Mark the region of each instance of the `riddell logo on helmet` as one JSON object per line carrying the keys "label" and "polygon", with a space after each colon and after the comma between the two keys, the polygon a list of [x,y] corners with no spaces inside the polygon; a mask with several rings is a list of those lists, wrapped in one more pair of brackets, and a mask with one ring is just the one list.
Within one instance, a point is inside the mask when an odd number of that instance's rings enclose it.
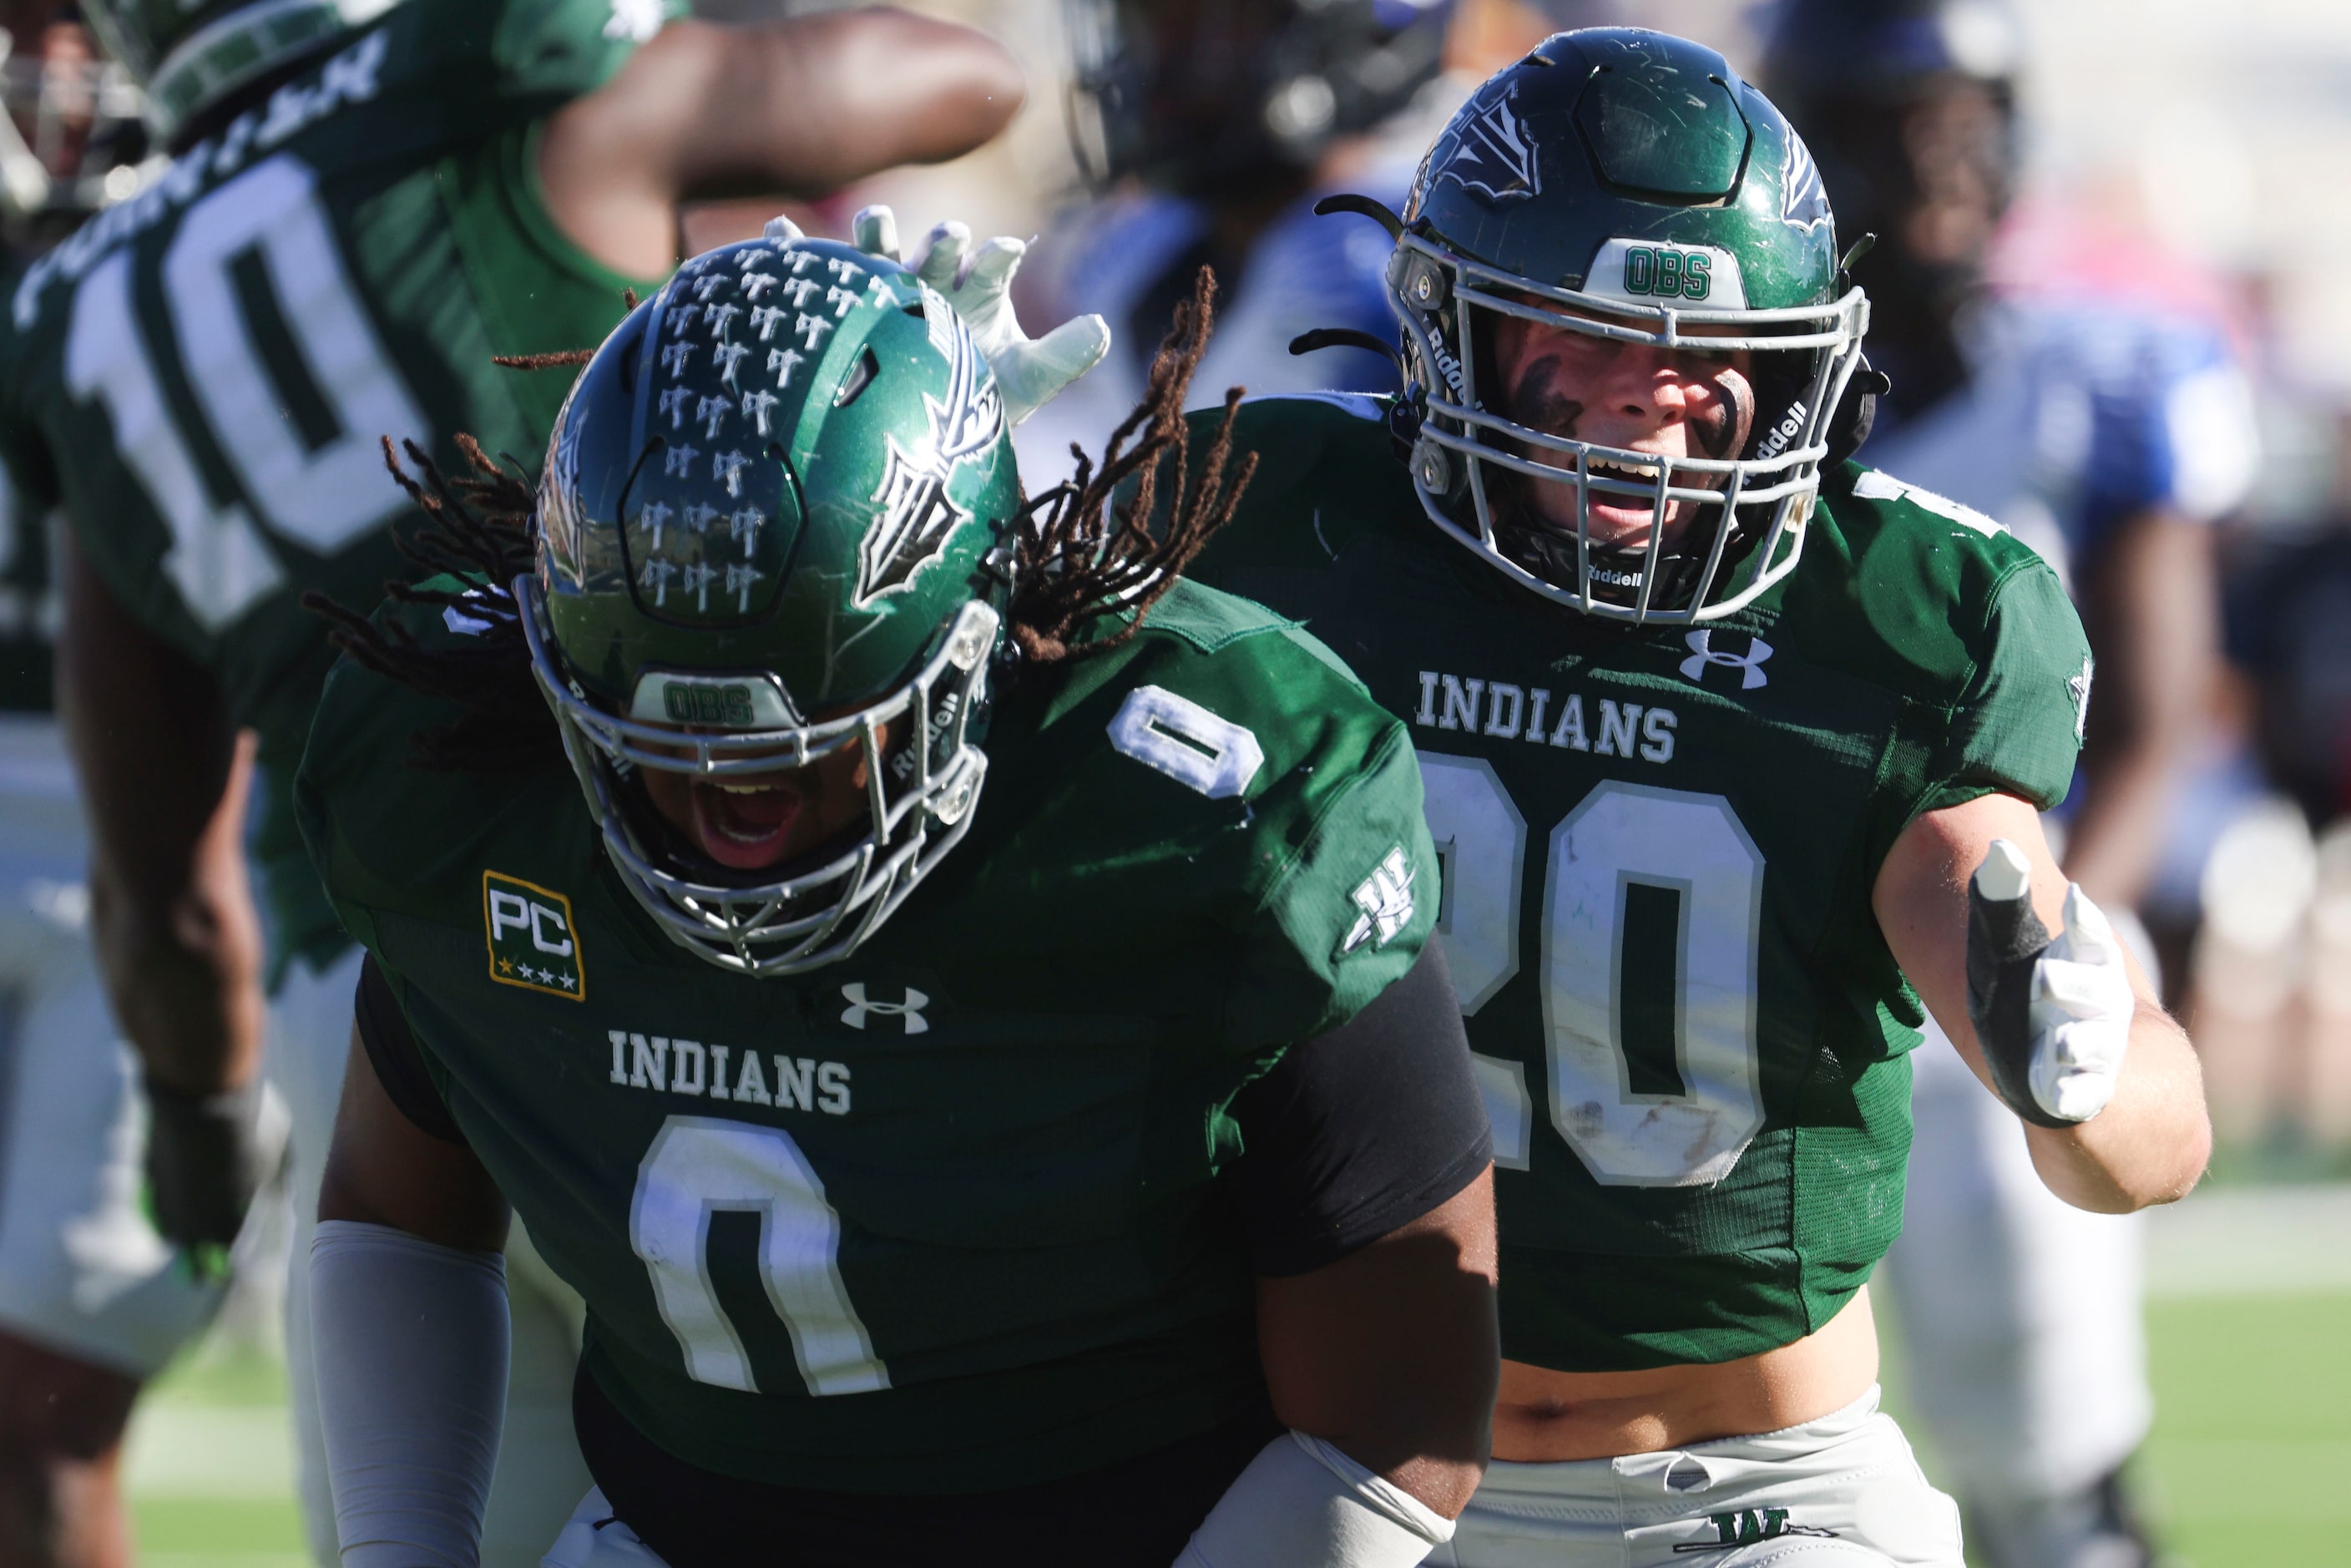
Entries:
{"label": "riddell logo on helmet", "polygon": [[1805,402],[1800,402],[1791,407],[1758,446],[1757,461],[1768,461],[1780,455],[1802,429],[1808,412]]}

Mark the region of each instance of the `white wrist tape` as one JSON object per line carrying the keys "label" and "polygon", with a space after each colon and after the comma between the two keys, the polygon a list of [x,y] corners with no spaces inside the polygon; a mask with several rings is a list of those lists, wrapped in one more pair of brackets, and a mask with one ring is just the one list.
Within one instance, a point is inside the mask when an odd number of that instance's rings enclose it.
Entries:
{"label": "white wrist tape", "polygon": [[344,1568],[475,1568],[486,1502],[496,1458],[507,1380],[509,1326],[502,1257],[442,1247],[392,1228],[347,1221],[321,1221],[312,1246],[310,1284],[319,1405]]}
{"label": "white wrist tape", "polygon": [[1452,1537],[1455,1524],[1323,1440],[1292,1430],[1269,1444],[1233,1482],[1193,1536],[1174,1568],[1410,1568]]}

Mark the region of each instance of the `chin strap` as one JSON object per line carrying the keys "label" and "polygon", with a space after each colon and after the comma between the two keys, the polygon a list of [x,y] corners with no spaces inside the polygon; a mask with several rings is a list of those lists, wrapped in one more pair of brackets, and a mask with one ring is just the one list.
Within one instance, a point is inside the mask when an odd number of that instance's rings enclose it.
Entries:
{"label": "chin strap", "polygon": [[1835,467],[1855,456],[1868,439],[1873,428],[1877,400],[1892,392],[1891,377],[1871,366],[1865,353],[1856,367],[1828,423],[1828,450],[1822,465],[1824,470]]}

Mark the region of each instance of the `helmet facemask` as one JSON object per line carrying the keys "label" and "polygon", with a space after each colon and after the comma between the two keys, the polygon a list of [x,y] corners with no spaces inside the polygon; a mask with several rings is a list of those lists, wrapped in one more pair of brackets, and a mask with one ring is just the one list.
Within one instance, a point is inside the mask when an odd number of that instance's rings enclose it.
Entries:
{"label": "helmet facemask", "polygon": [[[537,679],[557,717],[567,754],[601,822],[604,844],[624,883],[672,938],[718,967],[756,977],[800,973],[845,957],[887,918],[967,831],[987,768],[975,729],[1000,623],[997,612],[982,599],[963,605],[904,684],[855,711],[812,722],[799,717],[781,683],[768,673],[645,672],[627,715],[596,703],[568,673],[547,623],[544,597],[536,576],[514,584]],[[866,816],[863,825],[778,866],[756,872],[733,872],[681,845],[684,835],[653,812],[639,776],[647,769],[713,781],[768,778],[856,747],[864,750]]]}
{"label": "helmet facemask", "polygon": [[[1831,445],[1831,420],[1860,361],[1868,306],[1858,289],[1823,304],[1759,310],[1712,303],[1659,304],[1540,282],[1470,260],[1432,235],[1403,234],[1389,268],[1390,303],[1403,328],[1408,366],[1425,405],[1411,464],[1415,488],[1432,521],[1533,592],[1589,614],[1639,624],[1684,624],[1716,620],[1743,608],[1794,568]],[[1719,456],[1671,456],[1587,442],[1536,429],[1510,416],[1490,347],[1496,318],[1516,318],[1591,337],[1672,350],[1748,355],[1756,403],[1741,450]],[[1703,248],[1608,242],[1597,261],[1659,296],[1705,300],[1716,286],[1698,267],[1710,259]],[[1595,531],[1591,515],[1595,497],[1651,509],[1646,541],[1629,548]],[[1573,495],[1574,522],[1564,523],[1538,509],[1531,486],[1551,485]],[[1644,250],[1655,253],[1647,276],[1636,266]]]}

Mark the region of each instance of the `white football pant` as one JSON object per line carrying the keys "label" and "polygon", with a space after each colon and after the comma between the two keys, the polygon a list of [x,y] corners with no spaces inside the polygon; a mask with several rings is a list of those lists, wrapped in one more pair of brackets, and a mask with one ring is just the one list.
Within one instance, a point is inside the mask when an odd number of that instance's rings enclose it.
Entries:
{"label": "white football pant", "polygon": [[151,1225],[142,1201],[146,1113],[134,1058],[114,1025],[89,941],[86,838],[62,742],[55,722],[42,716],[0,716],[0,1328],[54,1352],[144,1381],[209,1322],[223,1296],[221,1285],[200,1283]]}
{"label": "white football pant", "polygon": [[1874,1387],[1861,1400],[1822,1419],[1774,1432],[1614,1458],[1543,1464],[1495,1461],[1458,1523],[1456,1536],[1426,1559],[1429,1568],[1963,1568],[1957,1506],[1927,1481],[1898,1427],[1877,1410],[1878,1391]]}
{"label": "white football pant", "polygon": [[667,1568],[666,1562],[643,1544],[627,1525],[617,1519],[601,1489],[590,1487],[540,1561],[539,1568]]}

